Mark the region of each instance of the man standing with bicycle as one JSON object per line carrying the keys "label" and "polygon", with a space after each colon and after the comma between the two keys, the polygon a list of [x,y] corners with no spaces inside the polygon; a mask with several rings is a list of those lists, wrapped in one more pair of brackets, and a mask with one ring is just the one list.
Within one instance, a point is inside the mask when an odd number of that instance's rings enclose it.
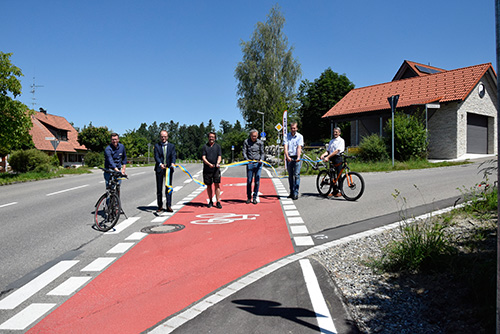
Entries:
{"label": "man standing with bicycle", "polygon": [[[172,199],[172,190],[171,188],[172,184],[174,167],[176,160],[176,156],[175,145],[168,142],[168,132],[164,130],[160,132],[160,142],[154,145],[155,168],[157,193],[157,203],[158,207],[157,212],[163,211],[163,189],[165,189],[166,203],[166,212],[174,212],[171,207]],[[169,171],[169,179],[166,178],[167,170]],[[168,180],[168,186],[166,185]]]}
{"label": "man standing with bicycle", "polygon": [[303,136],[297,132],[297,122],[290,123],[290,131],[287,136],[284,140],[284,151],[285,157],[287,161],[287,169],[288,173],[290,194],[288,197],[294,200],[298,200],[299,187],[300,183],[301,155],[302,147],[304,144]]}
{"label": "man standing with bicycle", "polygon": [[[116,133],[111,133],[111,143],[106,147],[104,152],[105,158],[105,169],[111,169],[121,173],[125,174],[126,165],[127,161],[126,152],[125,148],[123,144],[119,143],[119,135]],[[111,176],[110,173],[105,172],[104,176],[106,187],[107,189],[108,187]],[[119,195],[119,189],[118,192]]]}
{"label": "man standing with bicycle", "polygon": [[[326,152],[321,155],[321,159],[326,162],[330,161],[330,168],[335,168],[336,174],[338,176],[341,170],[342,166],[342,159],[341,155],[345,149],[345,143],[344,139],[340,137],[341,131],[339,127],[334,128],[333,136],[334,138],[329,142],[328,147]],[[342,195],[338,191],[332,196],[339,197]]]}

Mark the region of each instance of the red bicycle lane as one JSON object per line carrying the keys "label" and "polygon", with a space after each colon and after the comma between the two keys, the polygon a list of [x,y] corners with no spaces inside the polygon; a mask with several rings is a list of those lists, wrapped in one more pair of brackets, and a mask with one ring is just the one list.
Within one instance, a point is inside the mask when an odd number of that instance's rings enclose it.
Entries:
{"label": "red bicycle lane", "polygon": [[[224,177],[222,181],[222,209],[206,208],[206,190],[168,219],[164,224],[181,224],[186,228],[172,233],[148,235],[109,267],[73,296],[34,326],[28,333],[138,333],[144,331],[223,286],[254,270],[294,252],[293,246],[279,200],[271,179],[261,179],[260,190],[263,194],[258,205],[246,204],[246,179]],[[227,216],[221,220],[222,215]]]}

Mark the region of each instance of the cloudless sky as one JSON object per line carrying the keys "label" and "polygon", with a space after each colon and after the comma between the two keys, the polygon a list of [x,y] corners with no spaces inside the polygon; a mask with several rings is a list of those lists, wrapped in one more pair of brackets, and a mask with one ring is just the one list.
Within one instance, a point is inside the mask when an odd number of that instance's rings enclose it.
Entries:
{"label": "cloudless sky", "polygon": [[[272,6],[278,3],[286,20],[284,31],[303,72],[302,79],[315,80],[330,66],[334,72],[346,75],[358,88],[390,81],[405,59],[450,70],[490,62],[496,70],[494,0],[456,1],[429,0],[411,1],[392,0],[382,1],[365,0],[355,1],[317,0],[300,1],[236,0],[211,1],[193,0],[111,0],[43,0],[0,0],[0,52],[12,53],[11,62],[22,70],[23,94],[17,99],[36,110],[42,107],[51,114],[63,116],[77,127],[86,125],[105,126],[121,134],[139,127],[141,123],[179,122],[186,125],[205,123],[211,118],[217,129],[222,119],[234,123],[237,119],[245,125],[237,104],[235,68],[242,57],[240,42],[250,40],[257,22],[265,22]],[[31,91],[34,79],[36,86],[34,100]]]}

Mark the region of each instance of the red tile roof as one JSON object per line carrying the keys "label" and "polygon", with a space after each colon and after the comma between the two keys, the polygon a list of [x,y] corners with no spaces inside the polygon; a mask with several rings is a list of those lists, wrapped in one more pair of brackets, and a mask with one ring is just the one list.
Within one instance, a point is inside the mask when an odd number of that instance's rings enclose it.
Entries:
{"label": "red tile roof", "polygon": [[45,138],[54,137],[54,134],[51,133],[46,125],[52,126],[57,129],[67,130],[68,141],[60,141],[57,147],[57,152],[76,152],[76,150],[87,150],[85,146],[79,144],[77,140],[78,136],[78,133],[64,117],[47,114],[43,112],[36,112],[32,117],[33,128],[30,131],[30,135],[32,136],[35,146],[38,150],[49,151],[55,151],[50,141]]}
{"label": "red tile roof", "polygon": [[331,117],[347,115],[371,111],[384,110],[391,109],[387,98],[393,95],[399,95],[398,108],[406,107],[414,105],[420,105],[433,102],[441,102],[460,101],[465,99],[489,69],[496,79],[496,75],[492,67],[491,63],[486,63],[469,67],[400,80],[351,90],[346,96],[329,110],[323,117]]}
{"label": "red tile roof", "polygon": [[[418,67],[422,68],[429,69],[433,72],[435,71],[440,72],[445,72],[446,70],[428,65],[423,64],[411,61],[405,60],[394,77],[392,81],[399,80],[410,77],[421,76],[427,76],[433,73],[428,73],[424,72],[420,69]],[[410,70],[411,75],[404,76],[407,75]]]}

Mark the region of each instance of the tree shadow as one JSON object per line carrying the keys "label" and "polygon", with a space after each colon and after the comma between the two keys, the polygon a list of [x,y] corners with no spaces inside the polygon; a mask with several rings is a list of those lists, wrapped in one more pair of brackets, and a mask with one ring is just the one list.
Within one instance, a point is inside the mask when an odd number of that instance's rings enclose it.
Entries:
{"label": "tree shadow", "polygon": [[299,318],[310,318],[314,319],[317,317],[326,317],[323,315],[317,314],[313,311],[304,308],[290,307],[282,307],[280,303],[272,301],[251,299],[244,299],[240,300],[235,300],[231,302],[243,306],[238,306],[238,308],[257,316],[262,316],[279,317],[296,323],[322,333],[329,333],[333,334],[333,332],[323,329],[316,325]]}

